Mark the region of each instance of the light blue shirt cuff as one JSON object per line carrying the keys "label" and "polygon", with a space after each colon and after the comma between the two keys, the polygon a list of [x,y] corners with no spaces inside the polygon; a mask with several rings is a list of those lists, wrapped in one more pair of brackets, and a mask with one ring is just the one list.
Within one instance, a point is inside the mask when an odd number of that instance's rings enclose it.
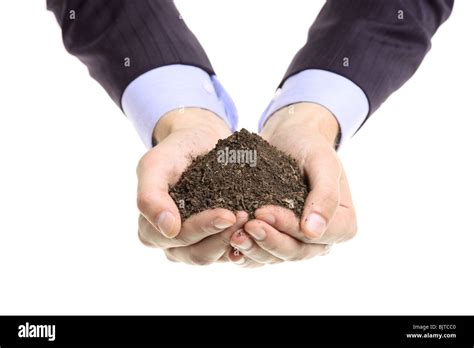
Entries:
{"label": "light blue shirt cuff", "polygon": [[363,123],[369,112],[369,103],[365,94],[362,89],[350,80],[340,75],[329,71],[316,69],[309,69],[303,71],[288,78],[284,83],[282,87],[278,89],[273,99],[264,112],[259,122],[259,130],[261,130],[266,121],[273,113],[286,106],[300,102],[310,102],[319,104],[327,108],[335,117],[339,124],[341,132],[340,144],[354,135],[357,130]]}
{"label": "light blue shirt cuff", "polygon": [[143,142],[148,148],[152,148],[152,134],[156,124],[162,116],[171,111],[186,107],[196,107],[212,111],[224,120],[232,131],[236,130],[238,119],[237,111],[232,100],[218,80],[215,75],[210,76],[207,72],[199,68],[188,65],[174,64],[153,69],[139,76],[127,86],[123,94],[121,101],[123,111],[131,121]]}

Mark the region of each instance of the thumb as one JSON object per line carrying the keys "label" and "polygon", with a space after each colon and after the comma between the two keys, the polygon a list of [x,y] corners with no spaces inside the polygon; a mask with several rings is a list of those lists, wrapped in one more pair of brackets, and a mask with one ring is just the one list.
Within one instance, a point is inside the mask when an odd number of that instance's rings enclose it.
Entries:
{"label": "thumb", "polygon": [[330,151],[325,150],[315,151],[306,159],[304,169],[309,181],[310,191],[306,199],[302,218],[300,223],[301,229],[306,236],[311,239],[318,239],[322,237],[325,232],[339,205],[340,193],[340,189],[339,185],[342,169],[336,155]]}
{"label": "thumb", "polygon": [[137,200],[137,206],[142,215],[162,234],[168,238],[174,238],[179,234],[181,227],[181,222],[179,212],[175,203],[168,193],[169,184],[175,182],[179,171],[175,169],[176,158],[176,154],[168,148],[167,144],[163,143],[158,145],[147,153],[140,161],[137,168],[138,185]]}

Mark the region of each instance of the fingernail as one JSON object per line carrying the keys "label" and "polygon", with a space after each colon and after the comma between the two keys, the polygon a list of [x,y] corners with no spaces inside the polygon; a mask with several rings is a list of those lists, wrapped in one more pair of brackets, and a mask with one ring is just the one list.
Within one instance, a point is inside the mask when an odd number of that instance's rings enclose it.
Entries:
{"label": "fingernail", "polygon": [[239,249],[247,250],[251,248],[252,246],[252,242],[247,236],[244,241],[242,243],[238,244]]}
{"label": "fingernail", "polygon": [[320,215],[315,213],[311,213],[305,220],[304,224],[307,233],[310,238],[320,238],[324,233],[326,229],[326,223],[324,219]]}
{"label": "fingernail", "polygon": [[156,222],[156,225],[160,232],[164,235],[169,238],[174,237],[170,234],[172,233],[172,228],[174,224],[175,220],[175,218],[173,214],[167,211],[161,212]]}
{"label": "fingernail", "polygon": [[220,229],[225,229],[233,225],[233,222],[223,219],[219,218],[215,220],[214,219],[213,225],[215,228]]}
{"label": "fingernail", "polygon": [[262,220],[271,225],[275,224],[276,220],[275,216],[271,214],[262,214],[264,215],[260,215],[256,216],[257,219]]}
{"label": "fingernail", "polygon": [[257,228],[249,230],[246,230],[255,240],[260,241],[264,240],[266,238],[266,234],[264,230],[261,228],[257,227]]}

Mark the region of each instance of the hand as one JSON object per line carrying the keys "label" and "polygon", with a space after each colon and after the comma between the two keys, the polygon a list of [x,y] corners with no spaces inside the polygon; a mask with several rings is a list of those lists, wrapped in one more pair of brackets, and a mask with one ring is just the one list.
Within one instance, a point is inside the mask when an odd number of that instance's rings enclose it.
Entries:
{"label": "hand", "polygon": [[229,210],[219,209],[208,210],[192,216],[182,224],[177,206],[168,193],[169,186],[177,182],[182,173],[190,163],[192,158],[209,151],[213,148],[219,139],[227,137],[231,134],[225,122],[212,112],[197,108],[187,108],[170,112],[161,118],[154,129],[154,137],[158,144],[146,153],[139,162],[137,169],[138,183],[137,204],[140,212],[138,237],[145,245],[164,249],[169,260],[196,264],[204,264],[227,259],[226,253],[229,249],[229,239],[232,233],[243,226],[247,219],[247,214],[243,213],[235,214]]}
{"label": "hand", "polygon": [[347,179],[341,164],[334,149],[334,143],[338,133],[338,123],[331,113],[321,105],[310,103],[298,103],[279,110],[268,119],[261,133],[262,137],[282,151],[288,153],[296,159],[309,181],[310,191],[306,200],[301,220],[299,221],[293,212],[285,208],[273,206],[260,207],[255,213],[256,219],[245,223],[244,232],[235,233],[231,238],[231,244],[239,250],[241,255],[229,255],[231,260],[244,266],[253,267],[264,264],[306,259],[318,255],[326,254],[332,244],[348,240],[356,234],[356,217]]}

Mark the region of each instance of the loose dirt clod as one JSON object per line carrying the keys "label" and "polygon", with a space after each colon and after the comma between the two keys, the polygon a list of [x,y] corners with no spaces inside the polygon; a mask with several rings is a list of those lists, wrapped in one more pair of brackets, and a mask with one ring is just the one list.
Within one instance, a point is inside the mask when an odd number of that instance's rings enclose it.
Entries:
{"label": "loose dirt clod", "polygon": [[223,208],[233,211],[245,211],[249,213],[250,218],[254,218],[254,212],[257,208],[267,205],[275,205],[285,207],[291,210],[300,218],[308,191],[308,185],[295,160],[271,145],[258,135],[243,129],[224,139],[219,141],[213,150],[206,154],[196,157],[184,172],[179,180],[169,191],[179,209],[183,221],[191,215],[208,209]]}

